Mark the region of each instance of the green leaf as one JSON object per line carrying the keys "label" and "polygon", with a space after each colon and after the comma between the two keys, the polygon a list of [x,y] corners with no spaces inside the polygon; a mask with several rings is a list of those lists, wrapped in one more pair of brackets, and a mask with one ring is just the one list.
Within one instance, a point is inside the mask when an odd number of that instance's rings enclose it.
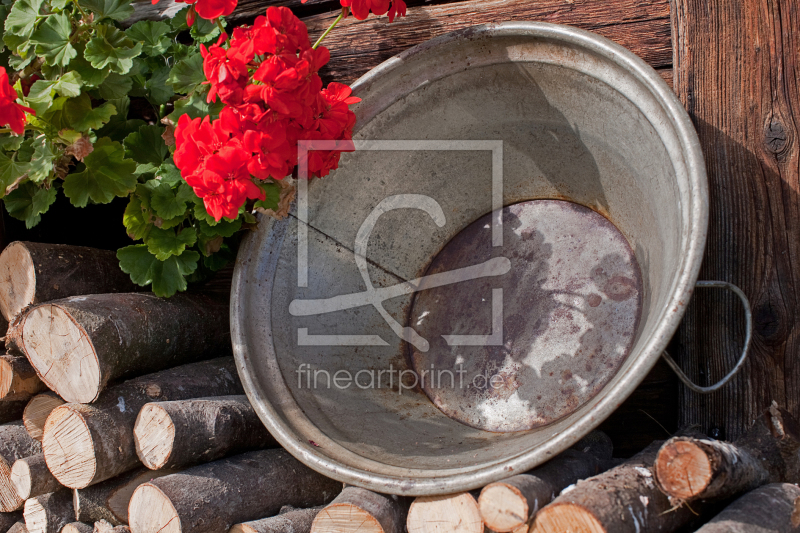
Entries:
{"label": "green leaf", "polygon": [[152,189],[151,200],[151,206],[157,216],[163,219],[172,219],[184,214],[186,211],[188,202],[192,201],[194,194],[193,190],[186,183],[181,183],[175,190],[168,183],[160,182],[157,187]]}
{"label": "green leaf", "polygon": [[98,91],[101,98],[108,100],[123,98],[127,96],[133,86],[133,80],[128,76],[114,73],[110,73],[103,83],[99,86]]}
{"label": "green leaf", "polygon": [[31,161],[31,165],[28,174],[28,179],[35,183],[40,183],[47,179],[52,174],[54,161],[57,155],[54,151],[50,142],[46,140],[45,136],[42,135],[34,139],[34,152]]}
{"label": "green leaf", "polygon": [[183,253],[187,246],[191,246],[196,242],[197,238],[196,231],[192,228],[187,228],[177,234],[174,230],[168,229],[152,228],[145,242],[149,252],[156,256],[157,260],[164,261],[171,256],[179,255]]}
{"label": "green leaf", "polygon": [[186,6],[174,14],[170,21],[171,28],[175,31],[184,31],[190,29],[186,22],[186,15],[189,9],[189,6]]}
{"label": "green leaf", "polygon": [[[213,21],[204,19],[197,15],[195,22],[190,29],[190,36],[198,43],[206,43],[215,39],[220,35],[220,29]],[[226,24],[224,17],[220,17],[220,21],[223,27],[227,25]]]}
{"label": "green leaf", "polygon": [[[95,35],[86,46],[84,57],[90,62],[92,67],[99,69],[107,68],[119,74],[127,74],[133,66],[133,59],[141,53],[142,43],[136,43],[127,37],[125,33],[113,27],[105,25],[99,25],[95,31]],[[118,1],[116,0],[104,0],[108,1]]]}
{"label": "green leaf", "polygon": [[102,137],[95,143],[93,152],[84,159],[84,171],[70,174],[64,180],[64,192],[74,206],[85,207],[90,199],[97,204],[109,203],[115,196],[124,196],[134,190],[137,181],[134,173],[136,166],[134,161],[123,158],[123,149],[120,143],[112,141],[106,137]]}
{"label": "green leaf", "polygon": [[4,202],[9,215],[25,222],[27,228],[29,229],[37,225],[41,219],[41,214],[45,213],[56,199],[57,191],[56,187],[45,188],[41,188],[30,182],[25,182],[5,197]]}
{"label": "green leaf", "polygon": [[167,23],[159,21],[139,21],[126,30],[127,35],[135,41],[140,41],[144,44],[142,49],[143,53],[149,56],[158,56],[164,54],[169,49],[172,42],[169,35],[171,28]]}
{"label": "green leaf", "polygon": [[192,119],[200,117],[201,118],[210,115],[213,119],[217,118],[223,106],[221,103],[214,103],[209,105],[206,101],[206,95],[196,91],[189,96],[176,100],[174,104],[174,111],[167,116],[176,124],[182,115],[187,114]]}
{"label": "green leaf", "polygon": [[40,117],[51,105],[56,94],[67,97],[76,97],[80,95],[81,89],[81,77],[76,71],[71,71],[54,81],[48,80],[38,80],[32,84],[26,100],[29,106],[33,108]]}
{"label": "green leaf", "polygon": [[78,4],[84,9],[95,13],[95,22],[105,18],[110,18],[114,20],[122,22],[131,16],[135,12],[130,0],[78,0]]}
{"label": "green leaf", "polygon": [[110,73],[107,69],[99,70],[95,68],[84,58],[85,48],[85,43],[76,43],[75,47],[78,52],[78,56],[69,63],[69,68],[74,69],[80,76],[84,86],[89,87],[96,87],[103,83],[103,82]]}
{"label": "green leaf", "polygon": [[145,239],[153,227],[152,220],[152,216],[149,209],[146,209],[142,204],[141,199],[135,192],[131,197],[123,215],[123,223],[127,231],[128,236],[135,240]]}
{"label": "green leaf", "polygon": [[184,291],[187,287],[185,276],[192,274],[197,268],[197,263],[200,257],[198,252],[186,250],[179,256],[172,256],[165,261],[160,261],[149,252],[145,244],[139,244],[126,247],[118,250],[117,255],[122,270],[130,275],[133,282],[143,286],[152,284],[152,290],[157,296],[164,297],[172,296],[178,291]]}
{"label": "green leaf", "polygon": [[10,157],[4,153],[0,153],[0,198],[4,197],[7,187],[9,186],[28,171],[30,167],[30,162],[18,161],[19,151]]}
{"label": "green leaf", "polygon": [[205,75],[203,69],[203,57],[198,51],[190,55],[186,58],[176,63],[171,71],[167,81],[171,84],[175,92],[187,94],[195,90],[196,87],[206,81]]}
{"label": "green leaf", "polygon": [[182,177],[179,169],[170,161],[169,161],[162,164],[155,172],[156,178],[160,179],[164,183],[166,183],[172,186],[182,181]]}
{"label": "green leaf", "polygon": [[265,209],[271,209],[277,211],[279,207],[280,193],[281,189],[279,185],[275,183],[260,183],[259,186],[266,194],[265,200],[259,200],[255,202],[255,206]]}
{"label": "green leaf", "polygon": [[241,229],[242,221],[240,217],[235,220],[231,221],[227,219],[223,219],[219,222],[212,226],[208,224],[205,220],[198,220],[198,228],[201,233],[206,236],[211,237],[215,236],[230,237],[236,232]]}
{"label": "green leaf", "polygon": [[116,141],[122,142],[129,134],[138,130],[138,128],[146,124],[143,120],[137,119],[128,119],[127,116],[130,102],[128,96],[108,101],[117,108],[117,114],[113,116],[105,126],[97,132],[100,137],[108,137]]}
{"label": "green leaf", "polygon": [[[43,0],[17,0],[14,3],[5,22],[5,33],[13,35],[23,37],[27,40],[33,32],[35,24],[41,8]],[[12,48],[8,41],[9,48]]]}
{"label": "green leaf", "polygon": [[44,57],[48,65],[66,67],[77,54],[71,43],[71,37],[72,29],[69,17],[65,13],[49,15],[30,38],[30,42],[34,44],[36,54]]}
{"label": "green leaf", "polygon": [[69,121],[71,128],[81,132],[90,129],[98,129],[110,120],[111,116],[115,115],[117,111],[114,105],[107,102],[95,108],[91,108],[91,100],[88,94],[84,93],[79,97],[68,100],[64,107],[65,118]]}
{"label": "green leaf", "polygon": [[25,138],[23,136],[19,136],[8,134],[0,134],[0,150],[17,151]]}
{"label": "green leaf", "polygon": [[164,66],[154,71],[146,81],[145,86],[149,93],[149,99],[156,105],[161,105],[166,103],[171,99],[174,94],[172,87],[168,82],[168,78],[170,71],[170,67]]}
{"label": "green leaf", "polygon": [[152,163],[156,168],[162,164],[167,156],[169,156],[169,151],[161,135],[165,128],[154,125],[146,125],[139,128],[137,132],[132,133],[124,139],[125,155],[140,164]]}

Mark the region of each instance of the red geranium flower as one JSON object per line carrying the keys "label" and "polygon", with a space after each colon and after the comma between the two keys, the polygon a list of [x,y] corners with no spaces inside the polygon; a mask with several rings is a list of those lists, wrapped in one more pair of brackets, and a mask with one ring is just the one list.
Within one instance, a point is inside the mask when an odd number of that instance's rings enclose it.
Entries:
{"label": "red geranium flower", "polygon": [[[224,16],[230,15],[235,9],[239,0],[174,0],[177,2],[193,5],[197,13],[204,19],[211,20]],[[156,4],[160,0],[152,0],[152,4]],[[191,22],[186,21],[191,27]]]}
{"label": "red geranium flower", "polygon": [[9,81],[8,75],[4,67],[0,67],[0,125],[8,125],[12,131],[18,135],[23,134],[26,121],[25,112],[35,115],[34,110],[16,103],[17,95],[16,91],[11,85]]}

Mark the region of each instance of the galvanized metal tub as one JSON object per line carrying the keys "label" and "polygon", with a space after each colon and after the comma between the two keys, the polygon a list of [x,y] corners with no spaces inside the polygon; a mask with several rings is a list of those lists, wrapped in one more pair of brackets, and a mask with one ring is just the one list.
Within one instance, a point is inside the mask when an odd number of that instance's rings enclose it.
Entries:
{"label": "galvanized metal tub", "polygon": [[[339,171],[302,189],[298,212],[281,222],[264,218],[242,244],[237,261],[231,304],[232,332],[236,359],[247,394],[266,426],[286,449],[308,466],[334,478],[385,493],[427,495],[472,489],[536,466],[573,444],[606,418],[634,390],[658,359],[679,323],[696,282],[706,238],[708,211],[707,184],[699,143],[691,123],[677,98],[655,71],[629,51],[598,35],[568,27],[541,23],[510,23],[483,26],[433,39],[381,64],[355,83],[354,92],[364,100],[357,106],[356,141],[390,140],[343,155]],[[503,205],[543,198],[566,199],[591,208],[607,217],[626,237],[642,270],[642,314],[629,355],[600,392],[555,422],[527,431],[496,433],[463,425],[440,412],[422,391],[380,388],[305,386],[306,369],[358,371],[408,367],[407,347],[375,308],[365,306],[314,316],[295,316],[288,311],[292,301],[357,293],[366,289],[352,252],[361,225],[383,199],[400,194],[422,194],[437,199],[448,221],[438,228],[426,213],[404,210],[384,213],[376,223],[365,256],[371,284],[381,287],[420,277],[443,246],[468,225],[493,210],[491,178],[497,161],[496,141],[502,141]],[[408,315],[410,293],[383,302],[387,312],[401,324]],[[396,140],[463,141],[461,149],[396,150],[417,146]],[[347,346],[329,344],[343,335],[362,336]],[[379,336],[383,346],[363,346],[363,335]]]}

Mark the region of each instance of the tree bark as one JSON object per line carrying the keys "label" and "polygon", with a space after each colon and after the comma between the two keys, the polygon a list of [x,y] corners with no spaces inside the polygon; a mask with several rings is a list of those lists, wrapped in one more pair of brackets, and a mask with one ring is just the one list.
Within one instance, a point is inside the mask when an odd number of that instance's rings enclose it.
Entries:
{"label": "tree bark", "polygon": [[344,531],[354,531],[358,530],[364,533],[403,533],[405,521],[408,510],[408,504],[405,498],[380,494],[365,489],[349,486],[343,489],[341,493],[314,518],[311,528],[311,533],[338,533]]}
{"label": "tree bark", "polygon": [[168,402],[148,403],[141,409],[134,427],[134,438],[138,457],[146,467],[155,470],[163,468],[174,468],[208,462],[227,456],[276,445],[276,441],[266,429],[246,397],[242,395],[192,399]]}
{"label": "tree bark", "polygon": [[46,386],[42,383],[35,371],[25,357],[10,355],[0,356],[0,400],[9,401],[28,401],[36,394],[42,391],[46,390]]}
{"label": "tree bark", "polygon": [[65,403],[56,393],[46,392],[35,396],[27,403],[22,414],[22,420],[25,427],[31,437],[41,442],[44,426],[47,418],[53,409]]}
{"label": "tree bark", "polygon": [[0,424],[3,424],[20,420],[24,411],[27,401],[23,400],[0,400]]}
{"label": "tree bark", "polygon": [[92,403],[111,380],[128,378],[190,362],[230,354],[229,312],[227,303],[196,294],[179,294],[166,300],[146,293],[122,293],[90,295],[59,300],[29,308],[11,327],[20,339],[20,347],[47,386],[69,402]]}
{"label": "tree bark", "polygon": [[139,464],[133,438],[133,430],[137,414],[145,403],[161,400],[168,401],[215,394],[223,395],[242,394],[243,391],[232,356],[182,366],[140,377],[110,388],[93,405],[65,404],[53,410],[46,423],[42,443],[48,467],[59,482],[68,487],[80,489],[105,480],[132,469]]}
{"label": "tree bark", "polygon": [[42,452],[41,444],[30,437],[21,422],[17,422],[0,426],[0,512],[10,512],[21,508],[24,501],[18,496],[11,480],[11,468],[16,460],[38,454]]}
{"label": "tree bark", "polygon": [[19,498],[23,500],[49,493],[62,487],[48,469],[43,454],[39,454],[24,458],[19,459],[13,463],[11,471],[11,481]]}
{"label": "tree bark", "polygon": [[63,488],[57,491],[29,499],[25,502],[24,511],[25,523],[29,533],[59,533],[63,527],[74,520],[74,513],[70,491]]}
{"label": "tree bark", "polygon": [[455,533],[483,533],[484,526],[475,497],[467,491],[457,494],[438,496],[427,496],[415,498],[409,510],[406,522],[408,533],[436,533],[444,531]]}
{"label": "tree bark", "polygon": [[24,520],[21,511],[17,511],[15,512],[0,512],[0,531],[7,531],[18,522]]}
{"label": "tree bark", "polygon": [[85,247],[17,241],[5,248],[0,256],[0,313],[9,322],[27,306],[77,295],[138,291],[143,289],[131,281],[130,277],[121,270],[115,252]]}
{"label": "tree bark", "polygon": [[675,437],[666,442],[659,451],[655,464],[656,481],[663,492],[675,498],[689,501],[699,499],[724,499],[771,482],[800,481],[800,432],[797,423],[789,413],[773,405],[758,419],[750,430],[733,444],[719,441],[686,437]]}
{"label": "tree bark", "polygon": [[61,533],[93,533],[94,527],[90,524],[79,522],[73,522],[66,525],[62,528]]}
{"label": "tree bark", "polygon": [[131,533],[130,528],[126,525],[119,525],[115,526],[104,520],[101,520],[94,523],[93,533]]}
{"label": "tree bark", "polygon": [[524,474],[518,475],[486,486],[481,492],[478,502],[482,518],[488,528],[499,533],[504,533],[514,531],[528,523],[542,507],[546,505],[566,487],[578,481],[598,474],[602,470],[601,466],[611,458],[611,453],[606,457],[600,457],[570,448],[544,465]]}
{"label": "tree bark", "polygon": [[[717,279],[732,282],[744,291],[752,306],[754,331],[746,366],[729,384],[711,395],[698,395],[684,388],[680,410],[682,424],[698,424],[706,432],[718,430],[722,439],[736,440],[774,399],[793,413],[800,413],[800,331],[795,327],[800,309],[800,282],[795,274],[800,260],[800,201],[797,184],[800,179],[800,83],[800,56],[800,17],[796,0],[745,0],[734,2],[709,2],[705,0],[675,0],[673,31],[675,90],[695,123],[705,158],[709,181],[710,202],[709,233],[699,279]],[[683,319],[676,356],[687,375],[701,385],[713,384],[731,369],[740,355],[744,338],[742,310],[737,298],[722,291],[701,291]]]}
{"label": "tree bark", "polygon": [[162,533],[215,533],[226,531],[235,524],[277,513],[282,506],[308,507],[329,502],[341,489],[341,483],[325,477],[304,466],[281,448],[252,452],[202,465],[143,484],[135,490],[129,508],[131,529],[137,532],[158,531]]}
{"label": "tree bark", "polygon": [[229,530],[229,533],[310,533],[312,524],[314,519],[324,506],[320,506],[304,509],[296,509],[285,505],[277,516],[236,524]]}
{"label": "tree bark", "polygon": [[760,487],[744,495],[735,501],[700,529],[696,533],[789,533],[796,532],[800,526],[800,489],[796,485],[785,483],[778,483]]}
{"label": "tree bark", "polygon": [[[662,442],[653,443],[637,455],[618,466],[598,475],[579,482],[573,487],[565,491],[552,502],[537,513],[530,529],[531,533],[562,533],[566,531],[590,531],[594,533],[637,533],[641,531],[673,531],[689,523],[696,516],[685,506],[679,506],[659,490],[654,481],[652,466]],[[700,510],[699,503],[692,506],[695,512]]]}
{"label": "tree bark", "polygon": [[92,523],[104,520],[115,526],[128,523],[128,507],[133,493],[138,486],[157,478],[175,473],[178,471],[167,469],[156,471],[152,471],[145,468],[138,468],[105,481],[82,489],[75,489],[73,493],[73,504],[75,511],[75,519],[81,522]]}

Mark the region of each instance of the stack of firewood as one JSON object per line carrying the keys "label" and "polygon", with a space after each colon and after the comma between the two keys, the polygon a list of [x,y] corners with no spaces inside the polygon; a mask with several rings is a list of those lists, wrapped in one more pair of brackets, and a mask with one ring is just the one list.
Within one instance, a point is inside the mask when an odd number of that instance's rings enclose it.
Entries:
{"label": "stack of firewood", "polygon": [[727,444],[687,430],[665,442],[656,442],[629,460],[613,460],[611,440],[595,431],[547,464],[473,492],[413,499],[379,494],[333,481],[305,467],[277,445],[246,399],[231,353],[227,302],[201,294],[184,294],[165,300],[140,291],[120,272],[113,252],[58,245],[13,243],[0,254],[0,311],[10,325],[5,338],[7,355],[0,356],[0,531],[4,532],[269,533],[475,533],[648,532],[670,532],[700,526],[703,533],[792,531],[800,526],[800,489],[792,484],[800,479],[800,432],[789,414],[773,405],[742,440]]}

